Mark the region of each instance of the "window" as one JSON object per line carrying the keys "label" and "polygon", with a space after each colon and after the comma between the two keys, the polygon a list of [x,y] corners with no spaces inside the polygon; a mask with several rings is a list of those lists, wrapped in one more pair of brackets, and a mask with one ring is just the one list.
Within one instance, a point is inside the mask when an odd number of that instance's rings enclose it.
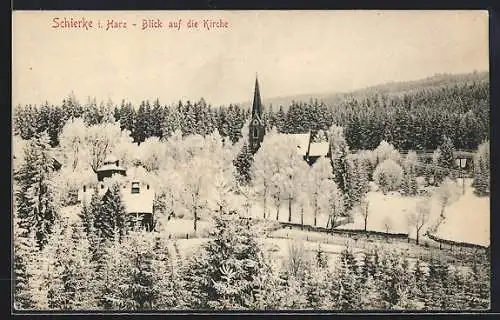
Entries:
{"label": "window", "polygon": [[139,193],[139,182],[132,182],[132,187],[131,192],[134,193]]}
{"label": "window", "polygon": [[258,129],[259,128],[255,127],[253,129],[253,136],[254,138],[258,138]]}
{"label": "window", "polygon": [[86,186],[84,184],[83,189],[84,194],[86,191]]}

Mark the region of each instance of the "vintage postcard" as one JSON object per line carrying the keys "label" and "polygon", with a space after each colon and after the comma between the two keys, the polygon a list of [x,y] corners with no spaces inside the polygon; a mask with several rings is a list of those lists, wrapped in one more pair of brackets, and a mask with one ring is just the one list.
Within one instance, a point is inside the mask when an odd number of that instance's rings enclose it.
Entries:
{"label": "vintage postcard", "polygon": [[399,310],[412,311],[486,311],[490,309],[490,103],[488,11],[13,11],[13,95],[12,116],[13,210],[12,311],[64,312],[237,311],[260,312],[309,310],[338,312]]}

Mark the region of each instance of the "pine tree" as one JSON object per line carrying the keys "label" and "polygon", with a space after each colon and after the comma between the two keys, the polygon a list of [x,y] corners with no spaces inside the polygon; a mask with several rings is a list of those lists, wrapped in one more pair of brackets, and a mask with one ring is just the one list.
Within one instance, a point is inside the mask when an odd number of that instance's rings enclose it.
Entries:
{"label": "pine tree", "polygon": [[474,156],[474,177],[472,186],[474,187],[474,193],[479,196],[489,195],[490,191],[490,150],[489,141],[486,141],[479,145],[477,152]]}
{"label": "pine tree", "polygon": [[249,221],[239,218],[237,214],[225,214],[214,217],[215,228],[212,235],[213,239],[202,246],[200,254],[195,256],[189,265],[185,279],[187,288],[191,293],[189,300],[191,308],[209,308],[224,309],[245,308],[253,304],[255,300],[257,281],[259,274],[265,270],[266,265],[260,246],[256,241],[256,230],[253,226],[248,225]]}
{"label": "pine tree", "polygon": [[[334,179],[337,185],[344,194],[348,192],[348,162],[349,147],[344,137],[343,128],[341,127],[333,126],[329,131],[330,142],[331,156],[332,165],[333,169]],[[350,207],[350,201],[348,201],[348,207]]]}
{"label": "pine tree", "polygon": [[[163,237],[156,237],[154,242],[153,251],[154,255],[153,264],[153,269],[155,273],[155,280],[153,284],[153,292],[157,293],[154,309],[156,310],[177,309],[181,309],[185,308],[187,301],[185,301],[184,284],[182,280],[182,277],[184,265],[182,264],[181,257],[177,256],[174,250],[168,250],[168,243]],[[158,270],[162,270],[162,272],[158,272]],[[176,247],[174,242],[174,248]]]}
{"label": "pine tree", "polygon": [[49,138],[46,133],[42,133],[28,143],[25,149],[24,161],[15,178],[19,187],[15,195],[16,199],[17,211],[20,227],[30,231],[34,229],[38,245],[41,249],[47,242],[47,238],[51,231],[53,226],[59,215],[52,178],[53,169],[49,146]]}
{"label": "pine tree", "polygon": [[438,160],[438,164],[441,168],[445,169],[450,177],[454,179],[454,175],[455,163],[455,148],[452,141],[448,136],[444,136],[443,141],[439,148],[441,152],[440,151],[440,156]]}
{"label": "pine tree", "polygon": [[357,272],[357,268],[354,257],[348,248],[341,252],[340,265],[337,271],[339,275],[338,284],[339,288],[338,295],[338,304],[341,310],[354,310],[359,308],[360,300],[359,282]]}
{"label": "pine tree", "polygon": [[14,245],[14,258],[13,262],[14,282],[14,307],[19,310],[26,310],[36,308],[35,283],[36,279],[36,275],[33,268],[37,266],[37,251],[35,237],[34,235],[27,232],[27,230],[20,228],[15,220],[14,227],[14,237],[13,241]]}
{"label": "pine tree", "polygon": [[155,256],[154,251],[154,244],[149,234],[140,233],[136,235],[127,237],[123,243],[124,247],[128,249],[124,252],[127,265],[124,283],[124,289],[123,294],[124,303],[127,309],[136,310],[150,310],[154,309],[159,293],[158,289],[155,285],[158,270],[153,270]]}
{"label": "pine tree", "polygon": [[128,226],[128,222],[124,205],[121,199],[120,186],[115,182],[105,194],[102,200],[102,207],[97,211],[94,224],[97,232],[102,239],[113,239],[115,235],[118,235],[120,239],[126,234]]}
{"label": "pine tree", "polygon": [[48,295],[50,309],[73,310],[88,310],[95,307],[95,303],[92,290],[91,280],[93,269],[91,264],[90,249],[88,242],[81,226],[76,224],[71,226],[63,226],[62,233],[55,236],[51,245],[56,246],[52,252],[56,254],[51,257],[54,262],[50,277]]}
{"label": "pine tree", "polygon": [[245,142],[237,156],[233,161],[233,165],[235,166],[237,175],[236,176],[237,181],[241,184],[245,185],[249,183],[251,179],[251,168],[253,160],[253,155],[250,151],[247,144]]}

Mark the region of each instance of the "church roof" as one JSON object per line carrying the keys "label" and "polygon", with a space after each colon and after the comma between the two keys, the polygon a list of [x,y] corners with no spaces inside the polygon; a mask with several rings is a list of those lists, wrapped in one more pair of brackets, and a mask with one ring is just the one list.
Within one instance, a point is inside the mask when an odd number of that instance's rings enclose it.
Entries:
{"label": "church roof", "polygon": [[309,145],[310,133],[305,133],[307,134],[285,134],[281,135],[284,136],[291,137],[295,142],[296,140],[296,145],[298,154],[304,156],[307,154]]}
{"label": "church roof", "polygon": [[254,95],[252,109],[252,118],[257,118],[261,119],[262,115],[262,106],[259,87],[257,76],[256,78],[255,83]]}

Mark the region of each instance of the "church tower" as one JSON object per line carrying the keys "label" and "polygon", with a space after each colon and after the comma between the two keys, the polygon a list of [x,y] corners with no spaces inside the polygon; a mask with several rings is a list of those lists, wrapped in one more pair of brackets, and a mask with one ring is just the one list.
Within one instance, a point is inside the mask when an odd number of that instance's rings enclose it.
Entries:
{"label": "church tower", "polygon": [[254,155],[260,147],[264,137],[265,133],[265,126],[262,119],[262,106],[260,94],[258,80],[256,76],[254,94],[252,109],[252,116],[251,121],[249,127],[249,138],[250,150]]}

